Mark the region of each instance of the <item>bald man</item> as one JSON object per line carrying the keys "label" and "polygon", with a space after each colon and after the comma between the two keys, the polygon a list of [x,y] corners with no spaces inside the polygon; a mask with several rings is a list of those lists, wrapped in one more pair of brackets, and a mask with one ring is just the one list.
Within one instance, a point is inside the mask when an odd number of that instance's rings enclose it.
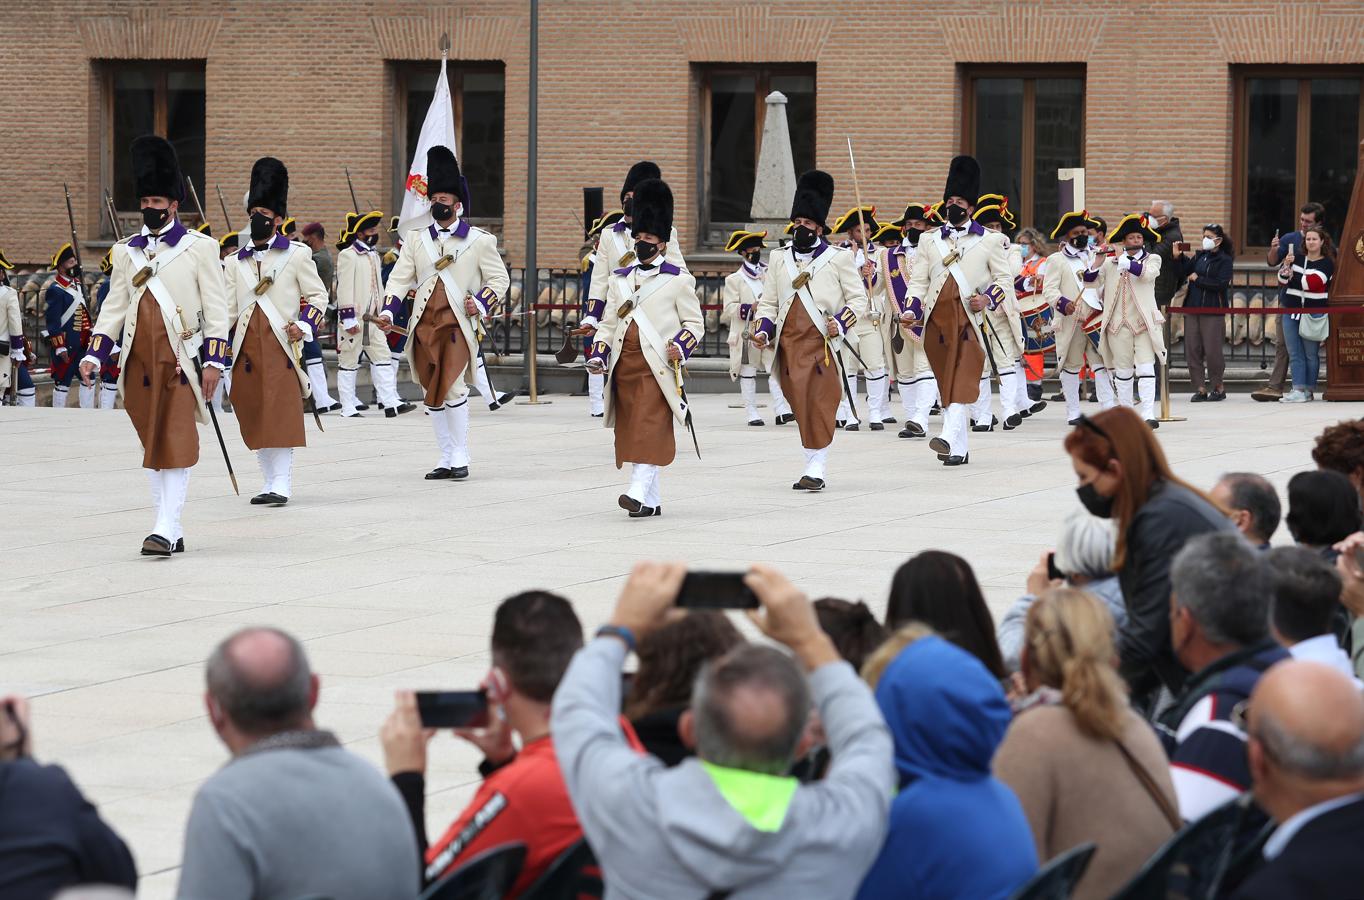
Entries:
{"label": "bald man", "polygon": [[1248,719],[1248,753],[1256,801],[1280,824],[1263,847],[1266,864],[1246,881],[1233,896],[1234,900],[1267,900],[1271,898],[1310,897],[1316,900],[1346,900],[1364,895],[1364,854],[1359,853],[1360,835],[1364,833],[1364,699],[1348,677],[1324,664],[1293,660],[1273,667],[1260,679],[1251,697]]}

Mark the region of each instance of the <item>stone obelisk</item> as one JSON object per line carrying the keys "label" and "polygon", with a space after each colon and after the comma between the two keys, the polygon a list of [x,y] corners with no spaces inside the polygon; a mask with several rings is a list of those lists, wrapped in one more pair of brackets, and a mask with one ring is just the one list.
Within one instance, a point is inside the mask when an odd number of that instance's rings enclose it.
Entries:
{"label": "stone obelisk", "polygon": [[787,97],[779,91],[773,91],[765,98],[766,112],[758,159],[756,163],[755,184],[751,205],[751,230],[767,230],[769,243],[774,245],[788,223],[792,200],[796,189],[796,178],[787,117]]}

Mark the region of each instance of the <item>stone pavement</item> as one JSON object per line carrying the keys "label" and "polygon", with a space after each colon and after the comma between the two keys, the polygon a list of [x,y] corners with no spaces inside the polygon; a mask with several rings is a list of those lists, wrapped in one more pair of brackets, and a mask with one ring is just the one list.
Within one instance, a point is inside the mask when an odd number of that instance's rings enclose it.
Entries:
{"label": "stone pavement", "polygon": [[[173,895],[184,824],[195,787],[226,759],[204,714],[202,663],[216,642],[241,625],[274,624],[300,636],[323,683],[317,721],[367,758],[381,760],[376,736],[397,688],[472,688],[485,672],[492,611],[501,598],[521,589],[552,588],[572,598],[589,632],[604,620],[632,563],[643,558],[681,558],[700,569],[737,569],[756,559],[778,565],[812,595],[864,598],[881,613],[891,574],[909,554],[932,547],[960,553],[972,561],[998,617],[1076,502],[1070,462],[1061,449],[1064,410],[1056,403],[1017,432],[975,435],[970,466],[944,470],[923,443],[897,440],[894,430],[839,435],[831,456],[828,491],[811,496],[789,489],[802,467],[795,426],[750,428],[726,396],[707,395],[694,405],[704,460],[696,460],[684,431],[678,434],[678,460],[663,477],[663,517],[629,521],[614,501],[628,479],[613,467],[610,434],[586,415],[584,399],[556,396],[548,406],[514,405],[492,414],[474,400],[472,478],[465,483],[423,481],[436,458],[430,427],[419,412],[395,420],[324,417],[325,435],[307,423],[309,447],[297,452],[293,502],[282,510],[250,507],[260,476],[229,415],[223,424],[244,496],[234,497],[210,430],[201,429],[202,459],[193,475],[184,521],[189,552],[169,560],[139,558],[137,551],[152,522],[136,435],[123,412],[0,408],[0,479],[9,516],[0,536],[0,691],[32,695],[37,756],[63,765],[134,849],[147,898]],[[1327,423],[1362,414],[1361,405],[1265,405],[1241,396],[1220,404],[1175,407],[1192,421],[1166,424],[1158,433],[1177,472],[1203,487],[1227,470],[1262,471],[1280,486],[1310,463],[1311,440]],[[472,749],[441,735],[431,749],[429,825],[438,836],[472,792],[478,759]]]}

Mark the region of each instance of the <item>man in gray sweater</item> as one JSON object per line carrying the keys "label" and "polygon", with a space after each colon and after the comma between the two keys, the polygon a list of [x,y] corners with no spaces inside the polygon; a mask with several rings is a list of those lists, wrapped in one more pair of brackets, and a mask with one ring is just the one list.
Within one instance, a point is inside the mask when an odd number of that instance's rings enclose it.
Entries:
{"label": "man in gray sweater", "polygon": [[[762,605],[750,618],[770,638],[790,648],[808,680],[789,656],[772,647],[743,644],[706,666],[697,681],[690,708],[679,722],[680,737],[699,754],[672,769],[629,748],[620,727],[621,666],[635,642],[671,614],[686,570],[685,565],[647,563],[636,566],[619,599],[611,622],[576,656],[554,697],[551,726],[562,773],[586,837],[604,870],[608,900],[683,900],[817,897],[826,900],[852,897],[881,847],[895,782],[891,739],[872,696],[820,628],[809,600],[776,570],[755,565],[744,579]],[[803,786],[786,774],[806,727],[813,698],[833,760],[824,780]]]}
{"label": "man in gray sweater", "polygon": [[178,897],[182,900],[214,900],[232,897],[259,900],[288,900],[308,896],[345,900],[410,900],[417,895],[420,860],[413,829],[398,791],[372,765],[342,747],[330,732],[318,730],[311,719],[320,686],[298,641],[277,629],[247,628],[222,641],[207,661],[207,703],[210,720],[234,758],[203,784],[194,799],[187,828]]}

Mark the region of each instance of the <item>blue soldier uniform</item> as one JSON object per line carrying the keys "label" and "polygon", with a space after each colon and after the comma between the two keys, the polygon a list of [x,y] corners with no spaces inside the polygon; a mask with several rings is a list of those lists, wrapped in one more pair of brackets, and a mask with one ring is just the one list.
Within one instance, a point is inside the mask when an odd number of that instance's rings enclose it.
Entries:
{"label": "blue soldier uniform", "polygon": [[[79,280],[79,272],[74,268],[64,275],[61,268],[75,257],[70,242],[62,245],[52,259],[52,267],[59,273],[45,293],[45,336],[51,350],[51,370],[54,383],[53,406],[60,409],[66,407],[68,391],[79,361],[85,355],[91,335],[92,321],[83,287]],[[94,407],[94,389],[82,387],[80,393],[80,407],[89,409]]]}

